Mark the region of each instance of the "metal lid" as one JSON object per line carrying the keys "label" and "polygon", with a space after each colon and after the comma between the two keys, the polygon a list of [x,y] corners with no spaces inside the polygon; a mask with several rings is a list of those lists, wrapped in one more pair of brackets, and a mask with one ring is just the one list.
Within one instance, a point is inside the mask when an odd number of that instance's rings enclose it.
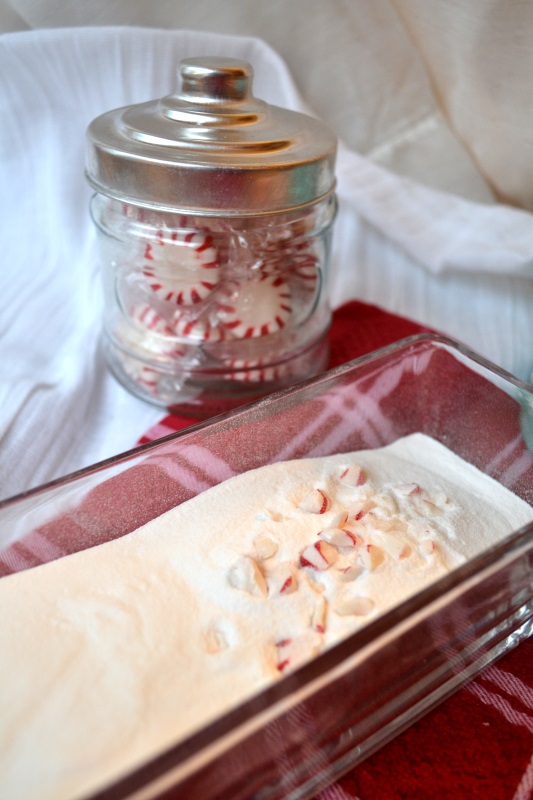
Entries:
{"label": "metal lid", "polygon": [[102,194],[143,206],[199,212],[203,214],[259,214],[296,208],[313,202],[333,191],[336,138],[325,124],[309,116],[266,104],[252,95],[252,67],[247,62],[233,59],[201,57],[182,60],[180,65],[181,91],[159,100],[110,111],[92,121],[88,129],[86,175],[91,185]]}

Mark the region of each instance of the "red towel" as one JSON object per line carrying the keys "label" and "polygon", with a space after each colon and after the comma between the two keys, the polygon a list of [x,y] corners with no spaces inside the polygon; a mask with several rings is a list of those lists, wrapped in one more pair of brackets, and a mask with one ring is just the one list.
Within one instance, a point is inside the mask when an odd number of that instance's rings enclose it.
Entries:
{"label": "red towel", "polygon": [[[533,795],[533,640],[530,639],[502,658],[468,685],[318,796],[317,800],[531,800]],[[330,335],[330,368],[408,336],[430,330],[407,319],[385,312],[377,307],[354,301],[335,311]],[[183,428],[194,420],[170,414],[140,440],[144,443]]]}
{"label": "red towel", "polygon": [[[531,800],[533,796],[533,642],[531,638],[509,653],[436,709],[320,794],[320,800],[487,800]],[[180,457],[175,457],[165,448],[148,462],[133,466],[126,475],[119,470],[116,475],[90,491],[75,508],[48,522],[0,554],[0,575],[33,566],[75,550],[98,543],[109,536],[107,529],[116,537],[138,526],[168,508],[233,473],[222,442],[215,443],[210,458],[193,442]],[[351,302],[335,312],[331,332],[331,367],[425,329],[415,323],[362,303]],[[193,420],[171,414],[145,434],[141,441],[147,442],[188,426]],[[502,392],[502,400],[495,400],[494,415],[506,415],[508,398]],[[508,428],[516,423],[507,412]],[[453,405],[455,393],[451,391],[448,403]],[[465,426],[465,437],[472,434]]]}

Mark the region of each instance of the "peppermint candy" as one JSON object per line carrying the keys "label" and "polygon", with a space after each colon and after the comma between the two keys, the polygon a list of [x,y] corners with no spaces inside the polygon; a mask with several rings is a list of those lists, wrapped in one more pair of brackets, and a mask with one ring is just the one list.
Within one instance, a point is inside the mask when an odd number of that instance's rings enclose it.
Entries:
{"label": "peppermint candy", "polygon": [[173,331],[168,322],[151,306],[147,304],[141,304],[134,306],[131,310],[131,318],[138,326],[163,335],[172,335]]}
{"label": "peppermint candy", "polygon": [[280,276],[265,275],[254,281],[249,281],[238,286],[226,301],[219,303],[219,316],[224,325],[234,338],[247,338],[265,336],[278,331],[285,327],[293,312],[291,300],[291,293],[287,282]]}
{"label": "peppermint candy", "polygon": [[149,287],[160,300],[178,305],[193,305],[206,299],[219,283],[220,275],[219,256],[210,233],[206,231],[172,231],[168,237],[159,229],[156,238],[146,243],[143,258],[143,274],[148,280]]}
{"label": "peppermint candy", "polygon": [[260,383],[273,381],[281,378],[286,377],[290,374],[290,367],[286,364],[270,364],[264,359],[256,359],[252,360],[240,359],[231,359],[228,365],[231,371],[227,376],[228,379],[246,383]]}
{"label": "peppermint candy", "polygon": [[181,339],[186,340],[192,343],[217,342],[222,341],[225,337],[225,333],[223,329],[217,322],[213,323],[207,314],[201,314],[197,316],[193,316],[178,311],[174,316],[172,325],[175,332]]}
{"label": "peppermint candy", "polygon": [[160,376],[159,372],[154,368],[144,364],[135,359],[125,355],[121,355],[119,359],[120,364],[124,372],[133,382],[137,384],[146,392],[151,395],[155,395],[157,392]]}

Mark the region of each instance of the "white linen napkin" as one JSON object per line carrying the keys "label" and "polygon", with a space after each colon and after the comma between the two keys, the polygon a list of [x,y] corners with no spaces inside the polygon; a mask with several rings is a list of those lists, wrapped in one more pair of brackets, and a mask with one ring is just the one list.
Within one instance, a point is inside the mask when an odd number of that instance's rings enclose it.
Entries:
{"label": "white linen napkin", "polygon": [[[90,192],[83,175],[86,126],[95,116],[109,109],[162,96],[176,89],[176,69],[181,58],[199,54],[228,55],[246,59],[255,67],[254,93],[271,103],[298,109],[307,109],[282,58],[259,39],[180,31],[128,28],[69,28],[8,33],[0,37],[0,216],[1,224],[0,323],[0,499],[128,449],[164,412],[130,396],[107,372],[100,347],[101,289],[94,253],[94,231],[88,212]],[[533,254],[533,215],[509,207],[477,204],[400,177],[341,145],[338,164],[340,209],[333,259],[331,296],[334,306],[352,298],[367,299],[458,336],[472,309],[467,294],[476,284],[434,283],[433,272],[486,275],[485,305],[460,338],[512,369],[522,369],[519,340],[532,329],[527,309],[530,282],[515,283],[530,272]],[[494,309],[497,297],[502,314],[513,314],[515,321],[511,338],[479,336],[484,315]],[[490,273],[508,281],[509,296],[506,302]],[[457,287],[464,295],[462,307],[454,292]],[[419,290],[432,298],[415,301]]]}

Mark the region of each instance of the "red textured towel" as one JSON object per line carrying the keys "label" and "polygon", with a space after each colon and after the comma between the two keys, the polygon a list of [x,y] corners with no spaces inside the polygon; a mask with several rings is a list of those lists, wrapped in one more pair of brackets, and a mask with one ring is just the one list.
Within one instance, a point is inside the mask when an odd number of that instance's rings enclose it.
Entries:
{"label": "red textured towel", "polygon": [[[530,639],[505,656],[435,710],[319,795],[319,800],[531,800],[533,795],[533,640]],[[334,367],[378,348],[429,329],[370,305],[354,301],[343,306],[335,312],[330,333],[330,367]],[[143,443],[183,428],[194,420],[170,414],[140,439]]]}
{"label": "red textured towel", "polygon": [[[533,796],[533,640],[528,640],[505,656],[436,709],[320,794],[320,800],[516,800],[531,800]],[[233,474],[233,466],[225,456],[224,436],[208,454],[194,440],[177,456],[164,448],[147,461],[140,460],[126,475],[119,470],[114,476],[89,491],[77,506],[44,524],[0,553],[0,574],[30,567],[108,538],[109,532],[119,536],[210,485]],[[335,366],[380,347],[424,330],[421,326],[372,306],[353,301],[335,312],[331,333],[331,366]],[[142,442],[147,442],[188,426],[193,420],[172,415],[166,417],[143,437]],[[505,404],[510,399],[502,393],[501,401],[495,399],[494,416],[505,419],[501,434],[516,423]],[[328,431],[328,418],[325,412],[321,425]],[[496,452],[508,452],[502,443],[497,443]],[[448,402],[453,405],[455,394],[452,390]]]}

